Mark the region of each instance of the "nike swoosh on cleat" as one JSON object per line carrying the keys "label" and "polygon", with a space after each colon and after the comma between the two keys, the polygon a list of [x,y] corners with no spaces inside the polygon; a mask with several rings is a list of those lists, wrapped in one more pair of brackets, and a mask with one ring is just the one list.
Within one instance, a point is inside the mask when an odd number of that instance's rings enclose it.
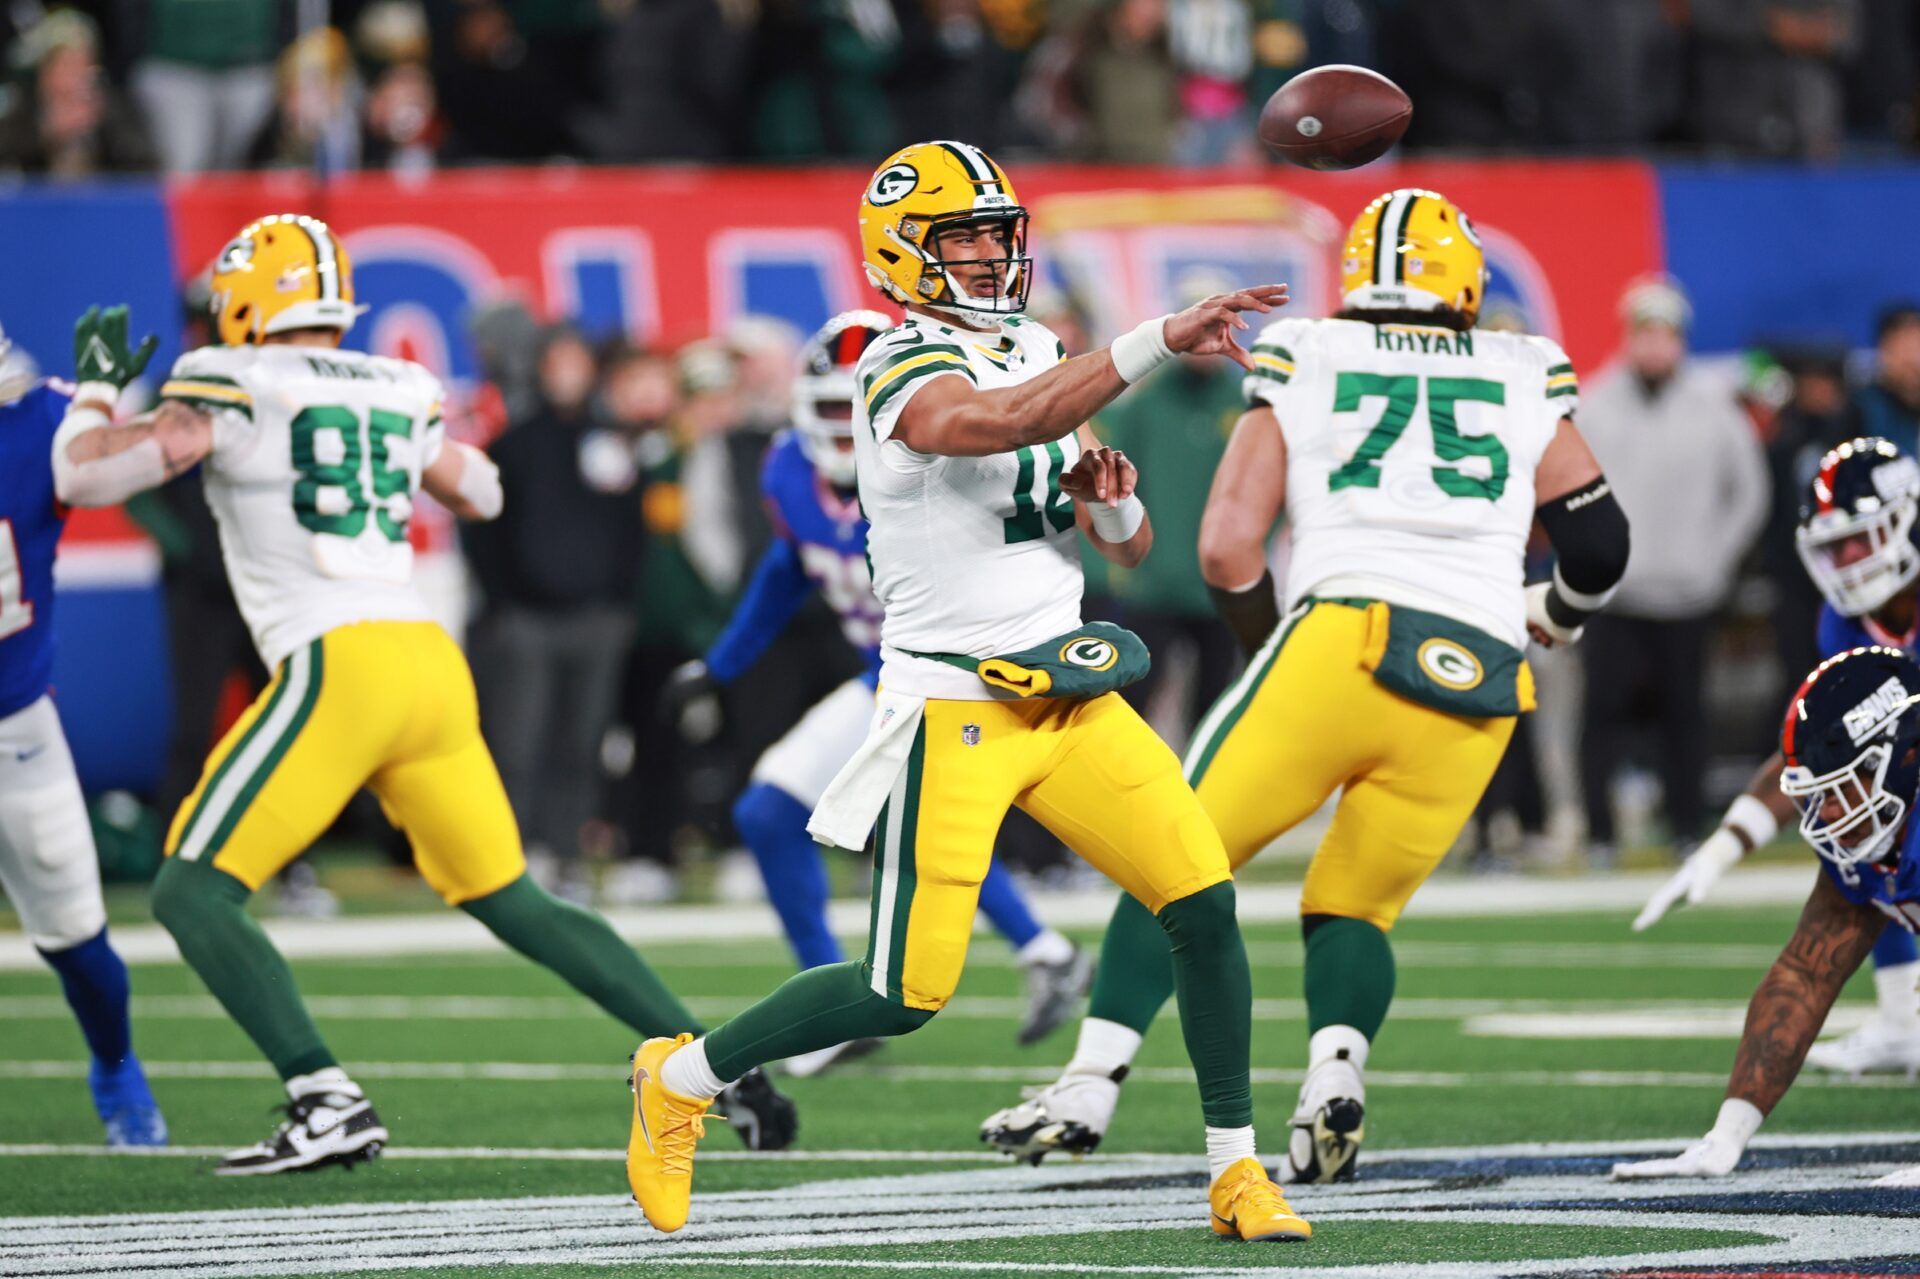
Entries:
{"label": "nike swoosh on cleat", "polygon": [[641,1091],[643,1083],[651,1079],[650,1073],[646,1068],[636,1067],[633,1078],[633,1085],[636,1098],[636,1114],[643,1138],[650,1153],[656,1153],[645,1116],[644,1097]]}

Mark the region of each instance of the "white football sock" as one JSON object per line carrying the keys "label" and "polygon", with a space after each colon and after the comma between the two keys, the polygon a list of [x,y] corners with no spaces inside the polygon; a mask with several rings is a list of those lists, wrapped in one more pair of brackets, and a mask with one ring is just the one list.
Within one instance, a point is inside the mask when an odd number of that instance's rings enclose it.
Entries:
{"label": "white football sock", "polygon": [[708,1061],[705,1036],[703,1036],[667,1055],[661,1069],[660,1081],[669,1091],[687,1097],[704,1100],[716,1097],[729,1084],[715,1074]]}
{"label": "white football sock", "polygon": [[1915,988],[1920,975],[1920,964],[1902,964],[1875,969],[1874,979],[1880,1016],[1892,1028],[1903,1034],[1920,1033],[1920,989]]}
{"label": "white football sock", "polygon": [[1309,1072],[1326,1061],[1338,1058],[1344,1049],[1347,1058],[1357,1070],[1364,1070],[1371,1045],[1364,1035],[1353,1027],[1341,1025],[1325,1026],[1311,1036],[1309,1047]]}
{"label": "white football sock", "polygon": [[1074,1055],[1066,1068],[1066,1073],[1096,1074],[1109,1077],[1121,1067],[1129,1066],[1142,1043],[1142,1035],[1131,1028],[1111,1021],[1089,1017],[1082,1021]]}
{"label": "white football sock", "polygon": [[1229,1128],[1217,1128],[1209,1126],[1204,1129],[1210,1171],[1210,1182],[1217,1182],[1222,1174],[1234,1164],[1245,1158],[1256,1158],[1255,1132],[1252,1126]]}
{"label": "white football sock", "polygon": [[1017,951],[1017,958],[1022,967],[1037,964],[1061,965],[1071,960],[1075,952],[1072,943],[1061,934],[1050,928],[1045,928]]}
{"label": "white football sock", "polygon": [[352,1081],[343,1068],[336,1066],[326,1068],[304,1075],[295,1076],[286,1081],[285,1086],[290,1097],[296,1099],[309,1094],[323,1092],[339,1093],[359,1098],[364,1096],[362,1090]]}

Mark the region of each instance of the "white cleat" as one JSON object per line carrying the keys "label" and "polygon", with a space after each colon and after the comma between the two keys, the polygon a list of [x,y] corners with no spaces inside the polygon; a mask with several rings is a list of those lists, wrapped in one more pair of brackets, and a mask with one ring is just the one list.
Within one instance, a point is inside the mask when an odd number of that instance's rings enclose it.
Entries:
{"label": "white cleat", "polygon": [[1364,1135],[1365,1080],[1344,1051],[1311,1070],[1303,1083],[1297,1107],[1290,1121],[1288,1160],[1283,1181],[1293,1184],[1316,1184],[1352,1180],[1356,1176],[1357,1154]]}
{"label": "white cleat", "polygon": [[1876,1017],[1848,1035],[1815,1044],[1808,1052],[1805,1064],[1815,1068],[1853,1076],[1875,1073],[1905,1074],[1910,1080],[1920,1075],[1920,1032],[1896,1031],[1882,1018]]}
{"label": "white cleat", "polygon": [[789,1078],[802,1079],[817,1077],[833,1069],[872,1054],[884,1046],[884,1038],[861,1038],[790,1057],[782,1061],[782,1070]]}
{"label": "white cleat", "polygon": [[1050,1153],[1065,1153],[1078,1157],[1092,1152],[1099,1144],[1117,1106],[1119,1087],[1129,1071],[1123,1065],[1110,1075],[1091,1073],[1067,1073],[1054,1083],[1038,1090],[1025,1090],[1021,1103],[991,1114],[981,1125],[981,1140],[1003,1153],[1036,1166]]}

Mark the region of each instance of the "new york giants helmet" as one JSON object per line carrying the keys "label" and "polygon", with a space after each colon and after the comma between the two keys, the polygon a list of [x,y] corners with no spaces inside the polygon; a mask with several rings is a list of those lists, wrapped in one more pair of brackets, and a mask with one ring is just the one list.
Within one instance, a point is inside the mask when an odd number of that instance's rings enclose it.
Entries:
{"label": "new york giants helmet", "polygon": [[855,467],[852,449],[852,406],[859,394],[854,370],[864,350],[895,325],[885,314],[870,310],[853,310],[834,316],[802,347],[800,372],[794,384],[792,416],[804,452],[824,478],[840,488],[849,489],[855,485]]}
{"label": "new york giants helmet", "polygon": [[1780,789],[1800,807],[1800,832],[1822,857],[1841,868],[1884,860],[1895,848],[1920,782],[1920,666],[1899,650],[1874,645],[1855,649],[1826,660],[1810,674],[1791,699],[1782,732],[1781,747],[1785,763]]}
{"label": "new york giants helmet", "polygon": [[1812,580],[1833,608],[1848,616],[1859,616],[1877,609],[1920,576],[1920,549],[1913,543],[1916,515],[1920,513],[1920,464],[1883,438],[1865,437],[1845,442],[1826,453],[1811,483],[1796,535],[1796,548]]}

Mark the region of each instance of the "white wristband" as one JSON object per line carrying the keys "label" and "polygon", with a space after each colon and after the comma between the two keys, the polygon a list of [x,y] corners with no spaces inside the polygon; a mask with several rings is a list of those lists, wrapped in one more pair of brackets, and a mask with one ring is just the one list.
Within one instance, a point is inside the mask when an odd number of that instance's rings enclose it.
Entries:
{"label": "white wristband", "polygon": [[76,405],[97,405],[109,417],[116,411],[123,389],[104,381],[82,382],[76,386],[72,402]]}
{"label": "white wristband", "polygon": [[1166,343],[1164,329],[1168,316],[1162,316],[1144,322],[1115,340],[1108,349],[1118,374],[1129,384],[1136,382],[1173,357],[1174,353]]}
{"label": "white wristband", "polygon": [[455,488],[472,509],[476,519],[489,522],[500,514],[504,505],[504,494],[498,468],[489,456],[477,448],[449,441],[447,445],[459,448],[462,466]]}
{"label": "white wristband", "polygon": [[1749,841],[1749,851],[1762,847],[1771,841],[1779,831],[1779,820],[1762,800],[1748,794],[1742,794],[1733,801],[1722,820],[1721,825],[1732,830]]}
{"label": "white wristband", "polygon": [[1140,528],[1145,518],[1145,508],[1138,495],[1130,494],[1116,505],[1110,507],[1098,499],[1089,506],[1091,522],[1094,530],[1103,541],[1114,544],[1128,542]]}
{"label": "white wristband", "polygon": [[1748,1143],[1761,1126],[1765,1117],[1757,1107],[1744,1099],[1728,1098],[1723,1101],[1715,1125],[1707,1137],[1731,1144],[1736,1151],[1744,1151]]}

